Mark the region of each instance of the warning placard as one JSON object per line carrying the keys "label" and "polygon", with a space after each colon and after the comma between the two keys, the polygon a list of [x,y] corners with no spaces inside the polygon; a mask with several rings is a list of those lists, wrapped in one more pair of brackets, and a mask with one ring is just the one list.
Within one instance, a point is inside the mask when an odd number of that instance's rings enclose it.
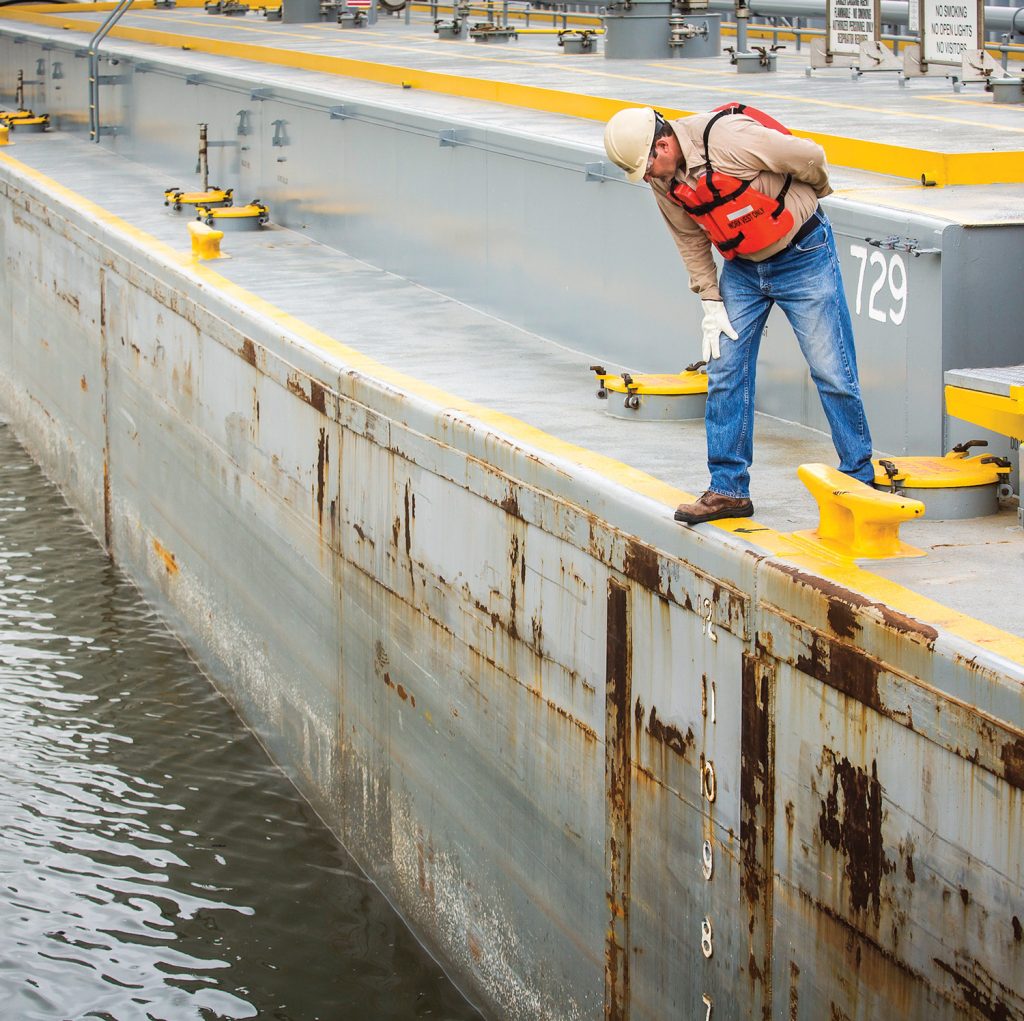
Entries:
{"label": "warning placard", "polygon": [[831,52],[839,54],[857,54],[861,42],[875,39],[876,27],[876,0],[828,0],[827,9],[828,31],[828,47]]}
{"label": "warning placard", "polygon": [[922,7],[922,53],[926,62],[960,64],[964,51],[980,49],[980,30],[979,5],[976,0],[924,0]]}

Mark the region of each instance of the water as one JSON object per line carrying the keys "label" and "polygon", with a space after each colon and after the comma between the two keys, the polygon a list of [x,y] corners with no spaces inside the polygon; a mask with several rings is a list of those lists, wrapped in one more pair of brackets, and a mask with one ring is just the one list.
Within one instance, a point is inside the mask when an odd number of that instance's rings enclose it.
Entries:
{"label": "water", "polygon": [[263,752],[261,748],[16,442],[11,430],[0,425],[0,877],[0,1017],[20,1021],[36,1019],[242,1019],[433,1019],[451,1021],[478,1018]]}

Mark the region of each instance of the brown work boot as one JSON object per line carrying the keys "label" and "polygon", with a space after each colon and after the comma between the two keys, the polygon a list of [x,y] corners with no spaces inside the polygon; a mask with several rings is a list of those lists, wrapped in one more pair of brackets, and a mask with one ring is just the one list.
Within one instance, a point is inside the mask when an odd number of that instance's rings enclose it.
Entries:
{"label": "brown work boot", "polygon": [[675,520],[691,525],[719,519],[746,517],[753,515],[753,506],[750,498],[734,498],[708,490],[696,502],[679,505],[674,514]]}

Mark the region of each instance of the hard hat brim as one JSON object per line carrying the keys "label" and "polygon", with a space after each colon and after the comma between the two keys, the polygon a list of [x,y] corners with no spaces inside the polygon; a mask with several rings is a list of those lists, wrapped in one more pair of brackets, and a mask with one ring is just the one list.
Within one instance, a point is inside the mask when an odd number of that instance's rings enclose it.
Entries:
{"label": "hard hat brim", "polygon": [[654,109],[649,107],[629,107],[614,114],[605,127],[604,138],[605,150],[611,161],[623,171],[628,181],[635,183],[643,180],[655,135],[658,115]]}

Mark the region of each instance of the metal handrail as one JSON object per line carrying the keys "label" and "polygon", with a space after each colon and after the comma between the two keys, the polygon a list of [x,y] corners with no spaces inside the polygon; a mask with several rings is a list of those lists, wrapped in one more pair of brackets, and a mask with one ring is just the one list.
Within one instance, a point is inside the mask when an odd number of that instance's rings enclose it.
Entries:
{"label": "metal handrail", "polygon": [[134,0],[120,0],[117,6],[107,17],[90,39],[88,49],[90,140],[99,143],[100,135],[99,110],[99,66],[98,47],[116,23],[134,2]]}
{"label": "metal handrail", "polygon": [[[759,38],[770,36],[773,45],[777,45],[780,36],[795,37],[799,52],[802,40],[812,38],[822,38],[826,35],[824,29],[798,26],[758,23],[747,25],[747,32]],[[1000,54],[1003,69],[1007,70],[1009,54],[1024,54],[1024,44],[1009,43],[1004,35],[1004,42],[984,42],[982,48]],[[884,42],[894,43],[893,51],[898,54],[900,43],[919,43],[919,37],[915,35],[892,33],[880,33],[880,39]],[[737,26],[735,22],[721,21],[721,28],[736,30]],[[777,16],[768,16],[774,21]]]}
{"label": "metal handrail", "polygon": [[[825,14],[826,0],[748,0],[749,16],[791,16],[823,18]],[[1022,31],[1018,17],[1024,7],[1004,7],[985,4],[984,9],[984,23],[986,31]],[[881,22],[885,24],[908,25],[908,0],[881,0]],[[709,10],[729,14],[735,11],[735,0],[709,0]]]}

